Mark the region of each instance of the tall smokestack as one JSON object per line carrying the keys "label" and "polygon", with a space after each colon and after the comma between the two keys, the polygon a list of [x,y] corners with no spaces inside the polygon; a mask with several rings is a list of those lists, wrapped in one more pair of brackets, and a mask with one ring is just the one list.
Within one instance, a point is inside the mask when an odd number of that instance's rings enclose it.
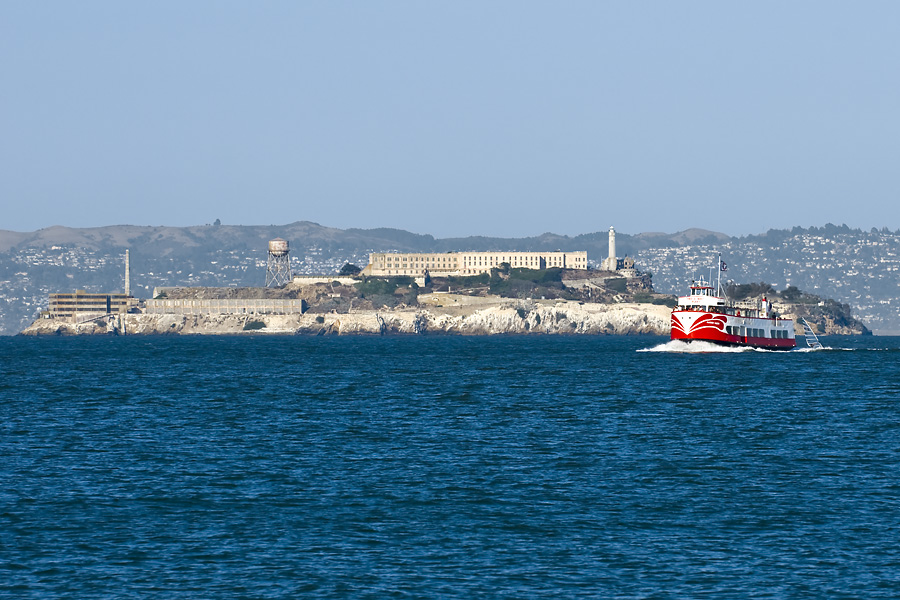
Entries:
{"label": "tall smokestack", "polygon": [[126,296],[130,296],[130,251],[126,248],[125,257],[125,283],[124,292]]}

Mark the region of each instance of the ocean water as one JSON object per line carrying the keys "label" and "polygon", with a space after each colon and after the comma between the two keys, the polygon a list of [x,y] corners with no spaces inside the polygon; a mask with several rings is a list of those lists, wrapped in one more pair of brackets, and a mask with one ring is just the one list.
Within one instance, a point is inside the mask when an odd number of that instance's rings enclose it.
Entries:
{"label": "ocean water", "polygon": [[0,598],[900,598],[900,338],[822,338],[829,350],[778,352],[702,352],[656,337],[132,337],[114,338],[0,338]]}

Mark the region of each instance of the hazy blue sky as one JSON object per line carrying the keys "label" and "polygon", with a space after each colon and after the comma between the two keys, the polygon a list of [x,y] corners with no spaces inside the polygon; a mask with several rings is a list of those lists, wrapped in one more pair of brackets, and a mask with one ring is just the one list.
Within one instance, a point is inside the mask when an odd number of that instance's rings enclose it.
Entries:
{"label": "hazy blue sky", "polygon": [[305,219],[340,228],[392,226],[441,237],[476,234],[518,236],[552,232],[575,234],[615,228],[628,233],[705,228],[736,235],[801,225],[900,226],[900,2],[637,2],[608,2],[6,2],[0,5],[0,229],[27,231],[47,226],[160,225],[285,223]]}

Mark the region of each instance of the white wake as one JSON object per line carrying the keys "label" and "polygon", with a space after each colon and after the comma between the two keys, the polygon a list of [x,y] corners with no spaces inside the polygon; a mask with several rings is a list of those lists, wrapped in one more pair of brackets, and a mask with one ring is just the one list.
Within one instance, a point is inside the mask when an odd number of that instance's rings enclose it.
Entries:
{"label": "white wake", "polygon": [[[731,353],[752,352],[783,353],[786,351],[752,347],[746,346],[726,346],[698,340],[687,342],[680,340],[672,340],[650,348],[637,349],[637,352],[693,353]],[[828,347],[824,347],[817,349],[799,346],[791,350],[791,352],[816,352],[824,350],[833,350],[834,348]]]}
{"label": "white wake", "polygon": [[703,341],[695,341],[687,342],[680,340],[671,340],[667,342],[650,348],[640,349],[637,352],[657,352],[680,353],[737,353],[742,352],[753,351],[756,349],[749,347],[725,346]]}

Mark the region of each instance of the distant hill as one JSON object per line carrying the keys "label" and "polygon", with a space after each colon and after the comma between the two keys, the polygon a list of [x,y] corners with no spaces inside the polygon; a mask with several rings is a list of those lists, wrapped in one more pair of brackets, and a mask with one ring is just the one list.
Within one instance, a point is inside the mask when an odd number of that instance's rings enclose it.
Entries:
{"label": "distant hill", "polygon": [[[294,253],[313,246],[327,252],[344,251],[355,253],[392,251],[409,252],[483,251],[498,250],[512,251],[587,250],[590,257],[599,263],[608,253],[608,230],[571,237],[550,233],[524,238],[499,238],[480,236],[437,239],[430,235],[417,234],[402,230],[386,228],[341,230],[322,226],[312,222],[301,221],[282,226],[238,225],[213,225],[182,227],[118,225],[94,228],[71,228],[55,226],[28,233],[0,231],[0,253],[28,249],[46,249],[54,246],[75,247],[97,251],[123,252],[128,247],[135,253],[161,256],[192,249],[210,252],[221,249],[260,250],[264,252],[268,240],[278,237],[290,240]],[[726,234],[699,229],[691,229],[673,234],[651,233],[632,235],[617,232],[617,249],[619,253],[631,254],[645,248],[731,240]]]}
{"label": "distant hill", "polygon": [[693,228],[673,234],[669,234],[654,232],[637,234],[632,238],[636,246],[641,246],[639,249],[646,247],[653,247],[662,244],[677,245],[706,244],[730,241],[731,237],[725,234],[697,228]]}

